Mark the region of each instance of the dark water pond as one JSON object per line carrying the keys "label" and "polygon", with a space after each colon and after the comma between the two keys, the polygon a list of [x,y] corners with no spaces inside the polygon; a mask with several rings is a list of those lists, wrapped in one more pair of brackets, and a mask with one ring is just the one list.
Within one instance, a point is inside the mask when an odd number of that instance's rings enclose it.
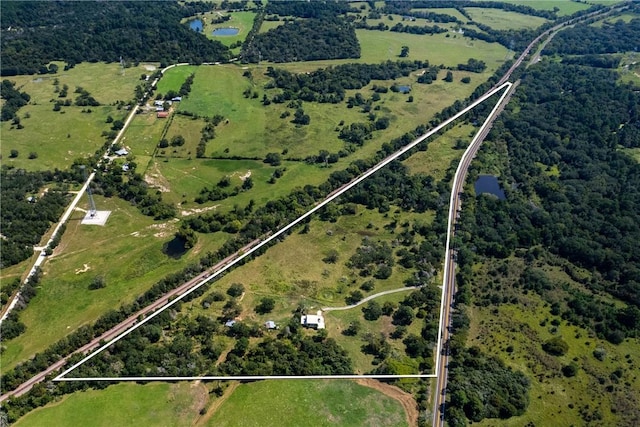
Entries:
{"label": "dark water pond", "polygon": [[220,28],[213,31],[213,36],[231,36],[236,35],[239,33],[239,29],[230,27],[228,28]]}
{"label": "dark water pond", "polygon": [[500,185],[496,176],[490,175],[480,175],[476,181],[474,185],[475,191],[477,195],[485,193],[493,194],[501,200],[506,199],[505,194]]}
{"label": "dark water pond", "polygon": [[196,19],[189,22],[189,25],[191,29],[197,32],[202,32],[203,30],[203,24],[202,20],[198,19]]}

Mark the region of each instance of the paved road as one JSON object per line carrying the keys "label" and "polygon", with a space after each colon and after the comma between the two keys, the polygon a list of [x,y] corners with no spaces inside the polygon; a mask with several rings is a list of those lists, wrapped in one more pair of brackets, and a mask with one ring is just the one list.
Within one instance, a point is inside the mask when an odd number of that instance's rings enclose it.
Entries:
{"label": "paved road", "polygon": [[441,303],[440,324],[439,328],[441,332],[436,349],[436,390],[437,394],[434,403],[434,426],[439,426],[443,424],[444,408],[446,393],[447,376],[449,331],[451,322],[450,313],[455,292],[455,249],[451,245],[451,240],[461,204],[461,197],[468,169],[482,143],[490,131],[492,123],[502,111],[504,107],[508,102],[519,82],[517,82],[507,88],[475,136],[462,157],[455,174],[451,193],[447,236],[442,298]]}

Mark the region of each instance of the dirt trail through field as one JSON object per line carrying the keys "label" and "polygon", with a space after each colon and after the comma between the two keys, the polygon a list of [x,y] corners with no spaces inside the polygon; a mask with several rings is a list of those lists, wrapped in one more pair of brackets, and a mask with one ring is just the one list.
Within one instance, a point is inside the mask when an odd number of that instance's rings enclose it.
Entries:
{"label": "dirt trail through field", "polygon": [[206,413],[203,416],[199,417],[194,421],[193,426],[202,426],[206,425],[211,417],[220,407],[233,393],[238,386],[240,385],[240,381],[231,381],[222,395],[208,408]]}
{"label": "dirt trail through field", "polygon": [[410,427],[416,427],[418,424],[418,415],[419,415],[416,403],[412,395],[395,386],[372,379],[366,378],[361,379],[357,379],[356,383],[376,390],[400,402],[405,411],[407,422]]}

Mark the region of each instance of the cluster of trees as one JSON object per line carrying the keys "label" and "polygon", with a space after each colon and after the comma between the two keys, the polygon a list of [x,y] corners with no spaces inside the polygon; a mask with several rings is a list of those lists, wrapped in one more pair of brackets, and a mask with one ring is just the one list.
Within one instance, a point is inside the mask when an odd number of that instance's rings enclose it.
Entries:
{"label": "cluster of trees", "polygon": [[346,90],[353,89],[360,89],[370,83],[371,80],[392,80],[402,76],[407,76],[412,72],[424,67],[429,67],[428,61],[389,61],[379,64],[346,64],[317,70],[310,73],[293,73],[283,69],[267,67],[267,75],[274,79],[266,85],[267,89],[276,88],[283,89],[282,93],[273,97],[273,102],[283,102],[295,99],[311,102],[326,102],[337,103],[344,100]]}
{"label": "cluster of trees", "polygon": [[[602,27],[596,27],[585,24],[580,24],[559,33],[544,49],[544,54],[576,54],[580,55],[589,54],[607,54],[632,51],[637,51],[640,44],[640,18],[636,18],[627,23],[621,20],[619,20],[612,24],[603,23]],[[635,6],[636,10],[640,10],[640,7]]]}
{"label": "cluster of trees", "polygon": [[201,158],[205,157],[206,153],[206,146],[209,141],[215,138],[215,129],[218,124],[224,120],[224,117],[220,115],[215,115],[214,117],[205,119],[207,120],[201,131],[201,138],[196,149],[196,157]]}
{"label": "cluster of trees", "polygon": [[563,57],[562,62],[568,64],[582,65],[599,68],[609,68],[614,69],[618,67],[621,61],[621,56],[609,55],[588,54],[586,55],[573,56],[567,57]]}
{"label": "cluster of trees", "polygon": [[45,185],[51,185],[57,178],[53,172],[27,172],[23,170],[11,171],[3,169],[0,173],[2,183],[0,219],[2,226],[2,250],[0,254],[0,267],[5,268],[18,263],[30,257],[33,253],[33,246],[38,244],[50,225],[58,220],[68,200],[66,193],[53,190],[48,191],[40,196],[39,194]]}
{"label": "cluster of trees", "polygon": [[466,64],[458,64],[456,69],[463,71],[468,71],[472,72],[479,73],[483,72],[486,68],[486,64],[484,61],[473,58],[469,58]]}
{"label": "cluster of trees", "polygon": [[177,212],[175,206],[164,202],[160,191],[152,192],[148,185],[144,180],[143,176],[135,171],[135,164],[129,162],[130,168],[128,172],[124,172],[119,168],[114,168],[104,171],[98,171],[92,185],[92,191],[96,194],[100,194],[106,197],[111,197],[115,195],[129,202],[140,210],[145,215],[154,217],[154,219],[164,219],[173,218]]}
{"label": "cluster of trees", "polygon": [[254,346],[249,346],[248,341],[242,338],[238,340],[233,350],[228,354],[226,359],[220,366],[221,372],[227,375],[344,375],[353,373],[352,363],[346,351],[339,346],[333,338],[326,338],[326,331],[320,331],[314,337],[302,336],[299,330],[299,318],[295,317],[285,330],[278,338],[266,338]]}
{"label": "cluster of trees", "polygon": [[404,25],[399,22],[389,29],[393,32],[407,33],[420,35],[429,34],[434,35],[432,34],[444,33],[448,31],[446,28],[440,27],[438,25],[430,26],[426,26]]}
{"label": "cluster of trees", "polygon": [[195,63],[224,61],[231,57],[228,48],[218,41],[213,41],[181,24],[181,19],[211,9],[204,3],[190,3],[164,2],[158,5],[142,2],[118,2],[105,4],[98,10],[90,3],[68,2],[40,3],[31,4],[16,2],[2,8],[1,75],[44,73],[51,71],[45,65],[54,60],[63,60],[71,65],[85,61],[117,61],[121,56],[130,61],[160,61],[164,63],[183,62]]}
{"label": "cluster of trees", "polygon": [[395,263],[391,246],[387,242],[383,241],[372,242],[365,238],[361,246],[357,248],[356,253],[352,256],[347,264],[348,267],[358,269],[360,276],[365,277],[372,276],[378,279],[386,279],[390,277],[392,273],[392,268]]}
{"label": "cluster of trees", "polygon": [[6,79],[1,82],[0,94],[1,98],[5,100],[0,111],[0,121],[4,121],[15,120],[17,111],[23,106],[27,104],[30,100],[30,96],[25,92],[21,92],[15,88],[14,83]]}
{"label": "cluster of trees", "polygon": [[[289,22],[253,37],[252,48],[260,54],[257,60],[266,60],[279,63],[284,62],[355,58],[360,58],[360,46],[353,26],[343,18],[334,17],[319,19],[308,19]],[[253,62],[257,62],[255,58],[251,58]]]}
{"label": "cluster of trees", "polygon": [[468,420],[478,422],[486,418],[500,418],[504,419],[523,414],[528,407],[530,382],[528,378],[522,373],[505,366],[501,359],[483,354],[477,347],[459,351],[450,363],[449,368],[448,393],[450,399],[445,415],[449,424],[453,426],[461,426],[468,425]]}

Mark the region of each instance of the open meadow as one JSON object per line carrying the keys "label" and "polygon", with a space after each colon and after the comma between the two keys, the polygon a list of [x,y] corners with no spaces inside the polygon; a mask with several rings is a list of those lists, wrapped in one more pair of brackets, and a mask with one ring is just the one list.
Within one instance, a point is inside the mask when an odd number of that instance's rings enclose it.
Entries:
{"label": "open meadow", "polygon": [[[8,369],[46,348],[84,324],[91,323],[105,313],[133,300],[167,274],[180,269],[204,255],[208,251],[217,249],[226,238],[222,233],[201,236],[196,246],[178,260],[163,254],[163,246],[172,239],[178,225],[176,221],[159,222],[142,215],[136,208],[117,198],[106,199],[96,196],[96,203],[99,210],[112,210],[111,214],[105,226],[81,225],[80,220],[86,214],[82,211],[75,212],[70,219],[60,244],[44,265],[43,274],[37,294],[20,314],[20,320],[28,327],[22,335],[4,343],[6,349],[2,355],[3,368]],[[89,290],[88,285],[98,276],[103,277],[106,285],[103,289]],[[79,205],[86,209],[89,203],[85,200]]]}
{"label": "open meadow", "polygon": [[493,9],[466,7],[465,10],[473,19],[473,21],[482,24],[487,25],[495,30],[524,29],[534,29],[549,21],[543,18],[499,9]]}
{"label": "open meadow", "polygon": [[[503,2],[512,4],[528,6],[540,10],[556,10],[556,14],[559,16],[563,16],[570,15],[579,11],[585,10],[589,8],[591,2],[579,2],[572,0],[537,0],[533,1],[529,0],[502,0]],[[613,3],[613,1],[607,3]]]}
{"label": "open meadow", "polygon": [[194,421],[199,418],[199,412],[205,405],[209,398],[207,389],[204,384],[180,383],[152,383],[143,385],[132,383],[123,383],[112,385],[103,390],[90,390],[66,396],[59,401],[33,411],[14,424],[17,427],[69,426],[90,426],[94,427],[131,426],[185,427],[192,426]]}
{"label": "open meadow", "polygon": [[407,422],[403,409],[399,402],[376,391],[351,381],[336,380],[313,381],[294,380],[290,381],[263,381],[240,385],[208,421],[207,426],[277,427],[309,425],[320,426],[406,426]]}

